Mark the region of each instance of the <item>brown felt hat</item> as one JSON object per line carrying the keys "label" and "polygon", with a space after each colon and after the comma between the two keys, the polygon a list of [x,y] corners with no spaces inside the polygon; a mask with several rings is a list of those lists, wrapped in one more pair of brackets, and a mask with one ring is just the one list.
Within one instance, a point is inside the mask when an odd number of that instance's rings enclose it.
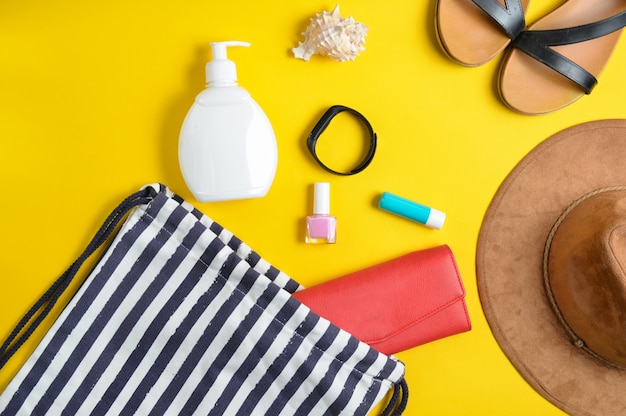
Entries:
{"label": "brown felt hat", "polygon": [[604,120],[581,124],[559,132],[536,147],[517,165],[500,186],[484,218],[477,246],[477,274],[479,294],[487,320],[499,345],[515,367],[533,388],[555,405],[573,415],[626,415],[626,120]]}

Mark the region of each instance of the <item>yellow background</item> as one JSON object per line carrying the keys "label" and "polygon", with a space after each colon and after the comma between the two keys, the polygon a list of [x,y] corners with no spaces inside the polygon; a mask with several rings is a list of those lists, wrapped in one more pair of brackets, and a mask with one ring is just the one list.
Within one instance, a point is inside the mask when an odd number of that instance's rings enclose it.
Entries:
{"label": "yellow background", "polygon": [[[626,117],[624,71],[626,64],[626,44],[619,45],[593,94],[558,112],[542,116],[525,116],[512,112],[499,101],[495,87],[500,59],[471,70],[453,63],[439,49],[434,28],[435,0],[394,1],[346,0],[340,3],[342,15],[351,16],[369,26],[366,49],[354,62],[339,63],[316,55],[308,63],[291,56],[311,15],[335,7],[333,2],[312,0],[283,2],[187,0],[120,1],[34,0],[0,3],[0,175],[2,182],[0,213],[0,338],[4,339],[26,310],[82,250],[105,216],[121,199],[146,183],[162,182],[244,240],[268,260],[307,287],[415,250],[447,243],[454,251],[467,291],[467,301],[473,324],[473,331],[424,345],[396,355],[405,362],[411,393],[407,415],[558,415],[563,413],[532,390],[509,363],[494,340],[482,312],[475,280],[475,246],[482,218],[498,186],[515,164],[539,142],[562,129],[585,121]],[[184,184],[177,162],[178,133],[184,116],[204,84],[204,63],[210,59],[209,41],[232,40],[251,41],[252,47],[232,49],[228,55],[237,63],[240,85],[247,89],[268,115],[277,136],[279,160],[276,178],[266,198],[205,204],[196,202]],[[304,145],[306,136],[323,111],[335,103],[355,108],[368,118],[379,136],[379,149],[371,166],[362,173],[348,178],[330,175],[313,162]],[[338,217],[338,244],[312,247],[303,243],[303,218],[311,212],[311,184],[316,181],[331,182],[333,214]],[[385,190],[445,211],[449,216],[442,230],[430,229],[379,210],[374,201]],[[360,128],[339,118],[320,149],[336,164],[348,166],[359,158]],[[0,387],[2,391],[41,336],[41,330],[0,373]],[[530,3],[529,23],[558,5],[560,0]]]}

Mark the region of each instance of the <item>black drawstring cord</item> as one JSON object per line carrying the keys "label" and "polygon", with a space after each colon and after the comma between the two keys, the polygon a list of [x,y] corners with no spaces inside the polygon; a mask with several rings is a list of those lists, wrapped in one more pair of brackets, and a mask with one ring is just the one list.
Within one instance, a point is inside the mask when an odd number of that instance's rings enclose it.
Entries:
{"label": "black drawstring cord", "polygon": [[[20,321],[0,348],[0,370],[32,334],[49,313],[83,264],[111,235],[124,216],[133,208],[139,205],[146,204],[152,200],[156,194],[155,189],[148,186],[127,198],[110,214],[82,254],[52,285],[31,308]],[[39,314],[35,315],[41,310]]]}
{"label": "black drawstring cord", "polygon": [[[398,384],[394,385],[394,389],[392,397],[389,403],[380,416],[401,416],[406,409],[408,402],[408,396],[409,394],[408,385],[404,377]],[[401,403],[398,406],[398,401]]]}

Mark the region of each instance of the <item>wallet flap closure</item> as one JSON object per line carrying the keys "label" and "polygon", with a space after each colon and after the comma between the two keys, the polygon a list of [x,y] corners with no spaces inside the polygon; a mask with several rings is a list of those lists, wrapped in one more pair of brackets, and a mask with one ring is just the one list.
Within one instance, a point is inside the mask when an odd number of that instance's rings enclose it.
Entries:
{"label": "wallet flap closure", "polygon": [[463,302],[465,291],[451,249],[446,245],[413,252],[403,256],[341,277],[297,293],[293,295],[314,311],[368,344],[373,345],[402,334],[441,311],[460,301]]}

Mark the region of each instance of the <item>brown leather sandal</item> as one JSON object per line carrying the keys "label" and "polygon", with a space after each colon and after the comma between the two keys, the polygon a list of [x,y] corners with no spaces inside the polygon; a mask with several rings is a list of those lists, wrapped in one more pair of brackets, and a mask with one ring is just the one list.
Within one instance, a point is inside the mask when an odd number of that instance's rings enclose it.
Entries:
{"label": "brown leather sandal", "polygon": [[516,38],[525,28],[525,11],[530,0],[438,0],[436,8],[436,30],[439,41],[443,49],[451,59],[462,65],[469,66],[476,66],[481,65],[489,61],[499,54],[508,46],[512,39]]}
{"label": "brown leather sandal", "polygon": [[499,79],[499,88],[501,97],[505,104],[515,111],[531,115],[549,113],[565,107],[591,91],[597,83],[597,79],[607,63],[619,39],[622,30],[626,25],[626,0],[569,0],[516,37],[506,55],[501,68]]}

